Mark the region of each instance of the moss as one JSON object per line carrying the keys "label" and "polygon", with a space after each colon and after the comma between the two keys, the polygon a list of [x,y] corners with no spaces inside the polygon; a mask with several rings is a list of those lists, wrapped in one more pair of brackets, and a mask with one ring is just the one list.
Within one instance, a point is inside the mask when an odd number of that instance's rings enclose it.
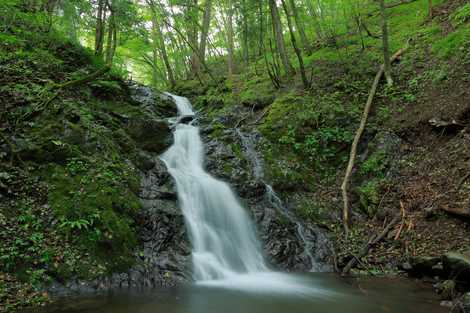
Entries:
{"label": "moss", "polygon": [[[118,260],[120,255],[131,257],[133,249],[136,244],[136,237],[133,227],[133,218],[140,207],[140,202],[134,192],[138,180],[135,171],[124,163],[95,159],[69,159],[65,166],[57,165],[51,165],[42,173],[51,186],[48,197],[49,202],[60,222],[60,227],[66,236],[72,237],[81,245],[91,251],[98,257],[108,257],[112,260]],[[108,246],[104,250],[102,246]]]}

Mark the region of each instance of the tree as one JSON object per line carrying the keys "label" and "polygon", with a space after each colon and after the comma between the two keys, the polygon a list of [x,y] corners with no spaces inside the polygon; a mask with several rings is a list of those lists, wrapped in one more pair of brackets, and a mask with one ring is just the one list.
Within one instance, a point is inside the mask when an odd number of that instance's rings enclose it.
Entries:
{"label": "tree", "polygon": [[285,0],[281,0],[282,5],[285,13],[291,40],[294,50],[299,62],[299,66],[302,80],[303,84],[306,89],[310,87],[309,81],[308,81],[302,56],[302,53],[297,44],[296,38],[295,37],[292,23],[290,13],[285,2]]}
{"label": "tree", "polygon": [[207,41],[210,28],[211,15],[212,7],[212,0],[206,0],[205,2],[205,6],[203,16],[201,35],[199,45],[199,53],[201,57],[201,59],[205,60],[206,50]]}
{"label": "tree", "polygon": [[384,68],[384,72],[388,86],[392,86],[393,85],[393,81],[391,75],[390,53],[389,50],[389,39],[387,21],[385,9],[385,5],[384,0],[379,0],[381,19],[382,32],[383,52]]}
{"label": "tree", "polygon": [[283,36],[282,25],[279,14],[277,6],[275,0],[268,0],[271,16],[273,31],[275,38],[277,50],[281,59],[284,69],[287,74],[293,74],[294,70],[289,60],[284,42]]}
{"label": "tree", "polygon": [[227,44],[228,56],[227,60],[228,68],[228,75],[229,77],[233,75],[234,69],[234,45],[233,24],[233,7],[232,0],[228,0],[227,17],[226,25],[227,39]]}
{"label": "tree", "polygon": [[95,39],[95,54],[98,55],[102,55],[103,51],[104,37],[104,31],[106,15],[106,11],[105,7],[106,1],[104,0],[99,0],[98,2],[98,6],[96,18]]}
{"label": "tree", "polygon": [[[295,23],[297,31],[298,31],[302,45],[303,48],[308,52],[310,51],[310,47],[307,36],[306,36],[303,23],[299,15],[298,9],[296,3],[295,5],[295,0],[289,0],[290,8],[291,11],[294,18]],[[286,6],[285,2],[283,5]]]}

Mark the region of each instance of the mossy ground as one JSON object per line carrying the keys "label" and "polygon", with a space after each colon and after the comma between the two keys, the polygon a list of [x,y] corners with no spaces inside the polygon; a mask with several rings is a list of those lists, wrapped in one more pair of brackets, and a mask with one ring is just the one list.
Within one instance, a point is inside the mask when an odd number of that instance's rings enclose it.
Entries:
{"label": "mossy ground", "polygon": [[42,103],[52,95],[51,86],[82,77],[99,69],[104,65],[89,51],[65,40],[42,20],[40,15],[31,15],[18,11],[17,19],[0,34],[0,109],[0,312],[13,311],[21,306],[38,305],[47,301],[48,295],[39,291],[51,280],[64,282],[71,278],[92,279],[129,268],[134,263],[134,254],[138,241],[135,220],[140,204],[137,196],[140,186],[139,170],[134,166],[140,146],[125,130],[130,119],[152,119],[148,112],[133,103],[127,86],[117,71],[113,70],[92,83],[61,91],[56,99],[40,110]]}

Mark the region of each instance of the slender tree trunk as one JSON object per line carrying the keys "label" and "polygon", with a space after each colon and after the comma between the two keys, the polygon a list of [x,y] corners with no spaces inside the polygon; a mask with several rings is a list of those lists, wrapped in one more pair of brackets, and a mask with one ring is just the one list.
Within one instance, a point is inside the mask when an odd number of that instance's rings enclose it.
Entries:
{"label": "slender tree trunk", "polygon": [[300,38],[302,45],[302,46],[307,52],[310,51],[310,47],[308,39],[306,35],[303,23],[299,15],[298,9],[295,3],[295,0],[289,0],[290,6],[294,19],[297,30],[299,33]]}
{"label": "slender tree trunk", "polygon": [[292,74],[295,72],[291,65],[289,60],[284,42],[281,22],[277,6],[275,0],[269,0],[269,5],[272,19],[273,31],[275,36],[277,49],[281,59],[284,69],[287,74]]}
{"label": "slender tree trunk", "polygon": [[314,5],[313,4],[311,0],[308,0],[306,1],[307,5],[307,10],[311,17],[312,17],[313,27],[316,34],[318,40],[322,40],[324,37],[321,27],[318,20],[319,18]]}
{"label": "slender tree trunk", "polygon": [[293,46],[295,52],[298,59],[301,76],[303,84],[306,89],[310,87],[309,81],[308,81],[302,56],[302,53],[297,44],[297,42],[294,33],[291,16],[287,6],[285,2],[285,0],[281,0],[282,5],[285,13],[290,34],[291,42]]}
{"label": "slender tree trunk", "polygon": [[[158,22],[156,8],[152,6],[151,10],[152,16],[152,28],[154,48],[154,56],[157,56],[156,50],[160,50],[163,61],[166,71],[167,77],[170,87],[174,87],[176,83],[173,72],[168,56],[160,24]],[[156,64],[156,60],[154,59],[154,60]]]}
{"label": "slender tree trunk", "polygon": [[228,0],[227,22],[227,37],[228,59],[228,75],[229,77],[233,75],[234,69],[234,49],[233,28],[233,7],[232,0]]}
{"label": "slender tree trunk", "polygon": [[[191,46],[197,49],[199,48],[198,41],[198,18],[199,14],[198,5],[198,0],[189,0],[188,3],[187,18],[188,36],[188,40],[191,44]],[[198,73],[200,66],[200,58],[199,51],[192,50],[190,61],[192,74]]]}
{"label": "slender tree trunk", "polygon": [[212,5],[212,0],[206,0],[205,5],[203,16],[203,21],[202,25],[201,36],[199,46],[199,53],[204,62],[205,61],[206,51],[207,42],[209,30],[210,28],[211,15]]}
{"label": "slender tree trunk", "polygon": [[99,0],[98,4],[98,8],[96,20],[95,39],[95,54],[98,55],[102,55],[103,51],[104,35],[104,28],[105,22],[104,24],[105,14],[105,0]]}
{"label": "slender tree trunk", "polygon": [[246,0],[242,0],[242,17],[243,21],[242,40],[242,54],[245,65],[248,65],[249,61],[249,35],[248,33],[249,29],[247,2]]}
{"label": "slender tree trunk", "polygon": [[393,81],[391,75],[390,53],[389,50],[389,40],[387,20],[385,9],[385,5],[384,0],[379,0],[381,19],[383,48],[384,66],[384,72],[388,86],[392,86],[393,85]]}
{"label": "slender tree trunk", "polygon": [[428,14],[430,19],[434,18],[433,17],[433,0],[428,0]]}

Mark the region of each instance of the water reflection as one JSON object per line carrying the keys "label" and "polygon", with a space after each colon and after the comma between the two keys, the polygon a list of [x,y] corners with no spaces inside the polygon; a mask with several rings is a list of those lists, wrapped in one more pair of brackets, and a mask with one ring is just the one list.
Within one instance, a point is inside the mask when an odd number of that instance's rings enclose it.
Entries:
{"label": "water reflection", "polygon": [[[54,312],[71,313],[75,312],[88,313],[310,313],[314,312],[325,313],[441,313],[448,311],[439,306],[439,302],[429,288],[409,280],[399,279],[341,279],[333,275],[319,274],[307,274],[303,275],[288,275],[289,279],[306,281],[306,285],[311,286],[310,293],[296,294],[290,293],[287,285],[286,292],[280,292],[276,287],[277,292],[268,292],[253,288],[246,290],[239,288],[234,288],[229,284],[201,284],[177,288],[157,290],[150,293],[121,293],[103,298],[87,299],[71,299],[65,300],[52,307],[47,308],[44,312],[50,313]],[[258,277],[261,281],[264,277]]]}

